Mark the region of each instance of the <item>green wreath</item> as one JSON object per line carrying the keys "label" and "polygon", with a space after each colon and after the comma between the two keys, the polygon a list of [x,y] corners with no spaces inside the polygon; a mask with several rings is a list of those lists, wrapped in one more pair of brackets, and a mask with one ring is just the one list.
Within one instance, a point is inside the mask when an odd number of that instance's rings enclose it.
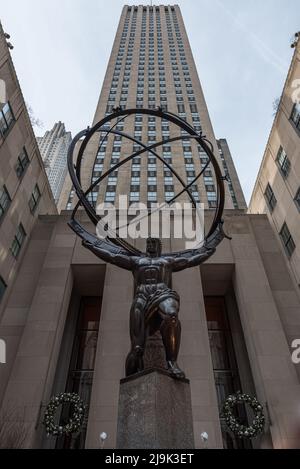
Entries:
{"label": "green wreath", "polygon": [[[230,395],[225,402],[223,406],[223,413],[227,426],[231,432],[239,438],[251,439],[255,438],[260,435],[263,431],[265,426],[265,418],[264,414],[263,407],[257,400],[258,399],[252,397],[247,394],[243,394],[239,392],[235,395]],[[234,407],[238,404],[249,404],[255,415],[254,419],[251,425],[247,426],[240,424],[234,415],[233,411]]]}
{"label": "green wreath", "polygon": [[[46,429],[48,436],[60,436],[73,434],[79,432],[84,422],[85,412],[85,406],[82,400],[78,394],[72,393],[63,393],[57,396],[52,397],[45,411],[43,423]],[[74,405],[74,411],[72,416],[67,424],[63,426],[55,424],[55,415],[59,407],[65,403],[68,403]]]}

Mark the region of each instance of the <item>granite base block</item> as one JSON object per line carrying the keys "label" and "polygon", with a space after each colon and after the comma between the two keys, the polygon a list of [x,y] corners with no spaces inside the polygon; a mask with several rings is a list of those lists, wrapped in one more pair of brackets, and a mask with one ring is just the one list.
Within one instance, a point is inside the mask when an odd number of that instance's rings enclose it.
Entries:
{"label": "granite base block", "polygon": [[121,381],[120,388],[117,440],[117,449],[194,449],[194,440],[190,384],[188,380],[178,380],[171,377],[168,373],[161,370],[146,370],[146,371]]}

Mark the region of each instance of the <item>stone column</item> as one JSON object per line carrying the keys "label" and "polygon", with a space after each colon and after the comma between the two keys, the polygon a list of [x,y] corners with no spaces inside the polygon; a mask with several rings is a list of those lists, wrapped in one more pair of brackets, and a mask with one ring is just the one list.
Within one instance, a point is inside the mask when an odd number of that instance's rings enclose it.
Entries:
{"label": "stone column", "polygon": [[[235,264],[234,286],[246,343],[258,398],[263,403],[267,402],[270,415],[270,428],[274,449],[299,448],[299,414],[294,410],[299,408],[300,387],[295,367],[291,359],[291,354],[269,282],[255,238],[253,234],[249,218],[241,216],[231,220],[228,227],[233,238],[231,243]],[[273,260],[274,265],[281,260],[274,256]],[[266,230],[270,229],[266,220]]]}
{"label": "stone column", "polygon": [[203,443],[201,440],[201,434],[206,431],[209,435],[208,448],[223,448],[222,436],[219,417],[219,413],[211,355],[203,294],[202,283],[199,268],[193,268],[173,276],[173,288],[180,294],[181,302],[180,319],[182,323],[182,343],[178,362],[180,367],[184,370],[186,377],[190,380],[192,401],[193,423],[194,427],[195,445],[196,448],[203,448]]}
{"label": "stone column", "polygon": [[131,273],[107,264],[103,296],[99,336],[90,407],[86,443],[86,449],[96,449],[100,447],[100,440],[99,436],[103,431],[109,435],[105,445],[105,449],[116,448],[116,443],[119,391],[120,381],[125,375],[125,364],[126,356],[130,349],[129,328],[129,314],[133,296],[133,282]]}

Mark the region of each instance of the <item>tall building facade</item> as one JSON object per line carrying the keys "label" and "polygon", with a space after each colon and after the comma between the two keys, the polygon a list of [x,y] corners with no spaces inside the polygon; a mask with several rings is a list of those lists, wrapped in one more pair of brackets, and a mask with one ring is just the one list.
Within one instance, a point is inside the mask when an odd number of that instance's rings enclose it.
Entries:
{"label": "tall building facade", "polygon": [[[95,116],[94,124],[118,107],[129,108],[145,108],[152,109],[160,107],[178,115],[192,124],[197,131],[202,133],[211,141],[221,167],[222,163],[218,145],[216,140],[180,10],[177,6],[167,7],[161,6],[151,7],[124,7],[122,13]],[[90,197],[93,202],[107,202],[116,203],[119,195],[127,194],[131,202],[162,203],[173,198],[182,188],[172,174],[149,153],[146,157],[137,157],[133,162],[130,173],[127,165],[110,176],[105,186],[95,187]],[[171,164],[183,180],[190,183],[207,163],[206,153],[191,139],[186,139],[181,142],[169,143],[169,139],[178,136],[178,128],[157,118],[138,115],[134,118],[127,119],[118,124],[116,129],[131,135],[145,144],[151,145],[162,140],[164,144],[157,150],[167,163]],[[140,145],[131,143],[119,136],[106,138],[104,131],[91,145],[89,154],[84,161],[84,170],[83,183],[86,188],[113,164],[117,163],[138,149]],[[204,204],[205,208],[215,208],[217,199],[216,187],[211,168],[207,168],[201,180],[191,188],[195,200]],[[226,208],[231,209],[236,208],[245,209],[246,205],[230,153],[227,146],[222,155],[224,163],[228,158],[228,171],[233,171],[234,189],[226,184]],[[70,209],[74,204],[72,186],[68,178],[59,204],[59,209]]]}
{"label": "tall building facade", "polygon": [[280,240],[284,254],[298,286],[300,286],[300,222],[299,218],[300,206],[300,39],[295,42],[295,51],[276,115],[266,148],[249,207],[250,213],[266,213]]}
{"label": "tall building facade", "polygon": [[[130,107],[162,105],[190,121],[212,141],[220,165],[228,179],[224,229],[230,238],[222,243],[214,256],[201,266],[173,275],[173,287],[181,296],[182,337],[179,364],[190,381],[195,448],[299,448],[299,414],[300,368],[291,360],[292,342],[300,337],[299,297],[284,259],[284,254],[266,215],[245,214],[245,206],[225,139],[216,142],[178,6],[125,6],[123,11],[96,114],[94,123],[119,105]],[[0,437],[0,445],[31,448],[100,448],[99,434],[107,432],[106,448],[116,448],[120,380],[124,378],[126,357],[130,347],[129,330],[129,314],[134,292],[133,280],[129,273],[99,260],[83,247],[81,242],[67,226],[71,212],[65,210],[59,215],[43,215],[37,220],[4,310],[1,332],[10,337],[7,363],[0,367],[0,428],[5,428]],[[164,201],[177,187],[169,179],[163,168],[158,171],[158,163],[148,154],[123,173],[119,170],[110,181],[92,195],[92,200],[114,201],[119,193],[147,202]],[[257,397],[263,406],[266,417],[264,433],[251,442],[237,439],[227,430],[221,410],[226,397],[240,390]],[[80,433],[71,438],[47,436],[43,423],[45,409],[51,397],[63,392],[79,393],[87,406],[86,421]],[[132,144],[119,139],[105,140],[105,135],[100,135],[106,144],[99,149],[99,135],[85,150],[82,182],[86,186],[104,170],[133,151]],[[161,152],[185,178],[190,178],[204,163],[205,156],[197,145],[189,144],[163,145]],[[148,143],[173,134],[166,122],[158,124],[138,115],[132,121],[118,122],[119,127]],[[210,221],[214,214],[213,208],[216,202],[213,176],[206,174],[204,179],[194,192],[206,206],[206,221]],[[163,251],[172,252],[185,249],[185,241],[171,236],[163,241]],[[64,208],[74,206],[75,196],[70,193],[72,184],[66,182],[60,202]],[[90,231],[93,227],[84,211],[78,213],[82,224]],[[209,435],[205,446],[200,435],[205,432]],[[62,417],[66,422],[70,416],[64,408]],[[138,247],[144,250],[145,240],[138,240]],[[245,413],[239,416],[246,423]]]}
{"label": "tall building facade", "polygon": [[67,173],[67,158],[68,150],[72,140],[71,132],[66,131],[65,126],[62,122],[58,122],[54,126],[52,130],[46,132],[43,137],[38,137],[37,140],[42,157],[55,201],[58,202],[65,180]]}
{"label": "tall building facade", "polygon": [[238,175],[234,164],[228,143],[226,139],[218,139],[217,143],[222,164],[221,168],[224,172],[224,174],[228,183],[228,187],[235,210],[236,209],[247,209],[247,204],[243,193]]}
{"label": "tall building facade", "polygon": [[38,216],[42,213],[55,214],[56,209],[41,157],[28,114],[11,57],[4,31],[0,23],[0,75],[1,87],[0,120],[0,316],[13,283],[14,278],[19,268],[32,230]]}

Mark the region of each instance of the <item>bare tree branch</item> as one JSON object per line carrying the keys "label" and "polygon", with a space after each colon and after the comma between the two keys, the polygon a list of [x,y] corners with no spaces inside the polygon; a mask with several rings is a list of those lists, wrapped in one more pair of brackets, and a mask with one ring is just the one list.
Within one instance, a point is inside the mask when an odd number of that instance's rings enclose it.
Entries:
{"label": "bare tree branch", "polygon": [[39,119],[34,116],[34,112],[31,106],[27,103],[26,104],[26,105],[29,116],[32,126],[32,127],[43,128],[44,126],[43,122]]}

